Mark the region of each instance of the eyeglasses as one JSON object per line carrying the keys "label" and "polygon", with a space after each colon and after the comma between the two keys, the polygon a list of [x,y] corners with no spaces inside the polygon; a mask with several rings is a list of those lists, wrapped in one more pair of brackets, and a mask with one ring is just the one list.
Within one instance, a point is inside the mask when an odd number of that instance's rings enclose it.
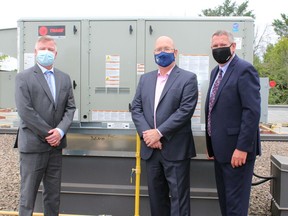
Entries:
{"label": "eyeglasses", "polygon": [[175,50],[175,49],[167,47],[163,47],[165,48],[159,48],[154,50],[154,53],[158,54],[162,52],[171,52]]}

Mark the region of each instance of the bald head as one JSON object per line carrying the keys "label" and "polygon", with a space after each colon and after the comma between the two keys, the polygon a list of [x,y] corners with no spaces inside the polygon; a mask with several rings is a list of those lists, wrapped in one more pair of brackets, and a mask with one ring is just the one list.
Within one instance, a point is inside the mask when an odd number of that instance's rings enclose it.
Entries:
{"label": "bald head", "polygon": [[174,43],[172,39],[170,37],[166,36],[161,36],[156,40],[155,45],[155,49],[159,48],[160,47],[168,47],[174,49]]}
{"label": "bald head", "polygon": [[160,72],[162,75],[168,72],[175,64],[175,59],[178,53],[179,52],[175,49],[173,40],[170,37],[166,36],[160,36],[156,41],[155,43],[154,56],[156,64],[158,64],[160,71]]}

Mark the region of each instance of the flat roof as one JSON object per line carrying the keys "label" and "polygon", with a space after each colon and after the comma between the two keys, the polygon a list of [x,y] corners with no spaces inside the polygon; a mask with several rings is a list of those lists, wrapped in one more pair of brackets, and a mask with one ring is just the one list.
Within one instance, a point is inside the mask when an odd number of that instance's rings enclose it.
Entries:
{"label": "flat roof", "polygon": [[42,17],[34,18],[24,17],[19,19],[18,22],[25,21],[82,21],[86,20],[90,21],[103,20],[116,20],[114,21],[123,20],[135,20],[160,21],[164,20],[167,21],[182,21],[180,20],[186,21],[190,20],[194,21],[249,21],[254,22],[254,20],[252,17],[244,16],[231,16],[227,17],[219,16],[175,16],[152,17],[154,16],[144,17],[99,17],[95,16],[97,17],[92,16],[94,17],[56,17],[52,18]]}

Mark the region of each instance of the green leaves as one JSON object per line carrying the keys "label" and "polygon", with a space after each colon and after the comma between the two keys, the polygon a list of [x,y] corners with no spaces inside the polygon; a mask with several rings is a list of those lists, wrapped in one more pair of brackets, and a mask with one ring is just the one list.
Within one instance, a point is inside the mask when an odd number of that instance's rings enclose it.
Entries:
{"label": "green leaves", "polygon": [[[203,16],[247,16],[251,17],[255,19],[255,15],[254,15],[252,10],[248,11],[247,12],[248,6],[248,0],[244,2],[238,6],[236,3],[237,2],[231,2],[231,0],[225,0],[223,4],[224,5],[221,5],[212,9],[211,8],[202,10]],[[202,16],[201,13],[200,16]]]}
{"label": "green leaves", "polygon": [[0,55],[0,61],[1,61],[8,57],[8,55]]}
{"label": "green leaves", "polygon": [[272,24],[272,25],[274,28],[275,33],[281,37],[288,37],[288,15],[282,14],[281,15],[282,20],[279,19],[275,19]]}
{"label": "green leaves", "polygon": [[283,37],[274,45],[268,45],[266,52],[263,57],[263,62],[261,62],[257,56],[254,60],[254,65],[258,71],[261,77],[267,77],[271,80],[273,80],[277,83],[275,87],[269,90],[269,104],[288,104],[288,96],[287,98],[288,92],[288,37]]}

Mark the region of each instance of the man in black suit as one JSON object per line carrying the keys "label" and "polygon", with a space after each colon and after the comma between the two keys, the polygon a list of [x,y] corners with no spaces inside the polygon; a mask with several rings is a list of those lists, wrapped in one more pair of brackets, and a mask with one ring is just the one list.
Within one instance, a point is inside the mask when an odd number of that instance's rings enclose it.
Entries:
{"label": "man in black suit", "polygon": [[151,216],[190,216],[190,159],[196,155],[191,126],[191,118],[193,114],[197,103],[198,93],[197,78],[195,74],[181,69],[176,65],[175,60],[178,51],[176,50],[172,39],[166,36],[161,36],[156,40],[154,53],[155,61],[158,65],[158,70],[144,74],[140,79],[134,99],[132,103],[132,117],[138,133],[141,138],[141,157],[146,161],[148,185],[151,211]]}
{"label": "man in black suit", "polygon": [[247,216],[253,171],[256,156],[260,154],[261,149],[260,145],[259,134],[260,104],[260,87],[258,73],[252,65],[235,54],[236,46],[233,35],[229,32],[225,31],[218,31],[213,34],[211,47],[214,58],[219,64],[212,70],[205,108],[206,122],[206,134],[207,148],[209,156],[214,159],[216,181],[221,210],[223,216]]}

